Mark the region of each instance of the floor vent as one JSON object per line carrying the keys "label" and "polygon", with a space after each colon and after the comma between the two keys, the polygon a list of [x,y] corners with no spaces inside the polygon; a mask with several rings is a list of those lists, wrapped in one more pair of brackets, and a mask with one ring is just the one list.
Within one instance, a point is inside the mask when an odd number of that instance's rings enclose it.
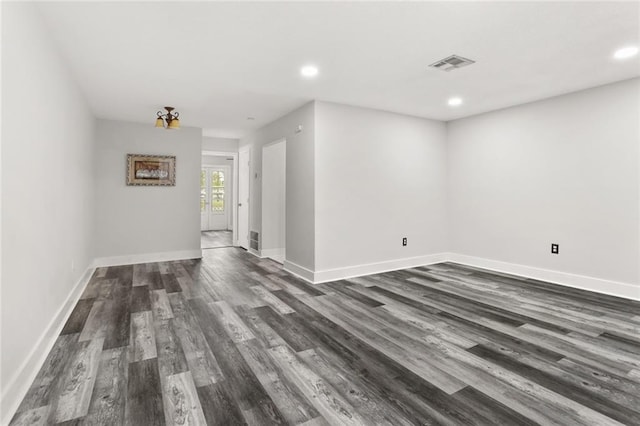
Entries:
{"label": "floor vent", "polygon": [[259,250],[259,233],[255,231],[250,231],[250,248],[251,248],[255,250]]}
{"label": "floor vent", "polygon": [[475,61],[455,55],[451,55],[451,56],[435,62],[428,66],[445,71],[451,71],[455,69],[461,68],[471,64],[475,63]]}

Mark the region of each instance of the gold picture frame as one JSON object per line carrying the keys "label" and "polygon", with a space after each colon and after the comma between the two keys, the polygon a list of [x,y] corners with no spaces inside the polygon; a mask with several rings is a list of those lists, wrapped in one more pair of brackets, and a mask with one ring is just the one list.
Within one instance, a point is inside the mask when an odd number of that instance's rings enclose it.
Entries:
{"label": "gold picture frame", "polygon": [[175,170],[176,156],[171,156],[127,154],[127,186],[175,186]]}

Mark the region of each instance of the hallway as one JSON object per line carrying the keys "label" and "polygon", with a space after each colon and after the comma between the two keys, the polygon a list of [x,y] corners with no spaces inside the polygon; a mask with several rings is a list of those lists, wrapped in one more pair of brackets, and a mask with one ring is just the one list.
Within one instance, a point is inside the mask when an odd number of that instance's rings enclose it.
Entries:
{"label": "hallway", "polygon": [[207,249],[229,247],[233,246],[233,231],[201,231],[201,249]]}

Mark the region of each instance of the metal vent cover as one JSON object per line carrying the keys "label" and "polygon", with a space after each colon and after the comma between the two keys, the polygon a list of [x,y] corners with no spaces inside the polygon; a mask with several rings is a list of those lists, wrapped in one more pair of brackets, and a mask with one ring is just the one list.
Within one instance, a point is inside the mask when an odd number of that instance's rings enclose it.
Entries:
{"label": "metal vent cover", "polygon": [[451,71],[475,63],[475,61],[456,55],[452,55],[448,57],[435,62],[428,66],[438,69],[446,71]]}

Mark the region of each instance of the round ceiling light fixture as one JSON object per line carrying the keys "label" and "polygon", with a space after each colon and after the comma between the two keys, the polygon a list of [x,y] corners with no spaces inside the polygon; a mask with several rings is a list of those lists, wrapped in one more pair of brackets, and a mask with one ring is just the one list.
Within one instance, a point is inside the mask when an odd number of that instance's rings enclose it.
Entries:
{"label": "round ceiling light fixture", "polygon": [[458,97],[453,97],[448,100],[448,105],[454,107],[462,105],[463,101],[462,98]]}
{"label": "round ceiling light fixture", "polygon": [[636,46],[626,46],[615,51],[614,56],[615,59],[622,60],[630,58],[635,56],[638,54],[639,48]]}
{"label": "round ceiling light fixture", "polygon": [[308,78],[313,78],[317,76],[319,72],[318,68],[316,66],[312,65],[305,65],[300,69],[300,73],[303,77]]}

